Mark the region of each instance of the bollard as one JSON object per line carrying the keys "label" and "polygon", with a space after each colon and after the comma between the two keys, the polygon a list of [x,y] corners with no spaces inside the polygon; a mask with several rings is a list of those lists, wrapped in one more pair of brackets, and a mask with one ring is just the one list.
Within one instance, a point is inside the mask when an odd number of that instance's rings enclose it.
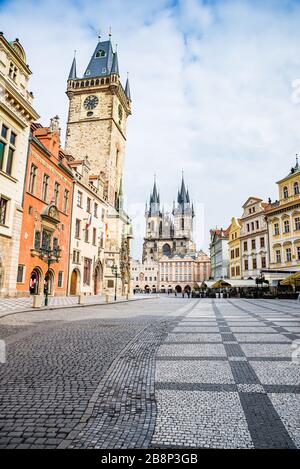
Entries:
{"label": "bollard", "polygon": [[33,298],[33,308],[40,308],[42,305],[43,300],[43,296],[41,295],[34,295]]}
{"label": "bollard", "polygon": [[105,295],[105,302],[108,303],[110,302],[110,296],[109,292],[106,292]]}
{"label": "bollard", "polygon": [[82,293],[80,293],[78,297],[78,304],[82,305],[85,304],[85,295]]}

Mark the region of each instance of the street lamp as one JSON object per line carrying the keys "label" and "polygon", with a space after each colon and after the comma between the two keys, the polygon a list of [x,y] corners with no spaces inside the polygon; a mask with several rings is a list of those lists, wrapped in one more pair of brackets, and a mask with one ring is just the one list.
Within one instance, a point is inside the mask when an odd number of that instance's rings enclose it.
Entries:
{"label": "street lamp", "polygon": [[112,272],[115,276],[115,288],[114,301],[118,300],[117,299],[117,284],[118,272],[118,268],[114,263],[111,268]]}
{"label": "street lamp", "polygon": [[48,273],[48,279],[44,289],[45,297],[45,306],[48,306],[49,283],[50,268],[52,263],[59,262],[59,261],[61,257],[61,249],[58,247],[54,247],[56,248],[52,249],[48,246],[44,248],[42,246],[39,250],[39,257],[46,262],[47,262],[48,269],[46,275],[46,277]]}

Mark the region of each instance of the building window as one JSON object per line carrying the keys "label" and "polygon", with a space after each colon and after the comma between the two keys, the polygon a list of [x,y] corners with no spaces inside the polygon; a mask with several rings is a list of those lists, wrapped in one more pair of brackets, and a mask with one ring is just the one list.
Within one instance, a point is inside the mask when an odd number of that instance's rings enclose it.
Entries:
{"label": "building window", "polygon": [[13,160],[14,156],[14,152],[15,150],[11,147],[9,147],[8,152],[6,168],[6,173],[9,175],[13,174],[12,173]]}
{"label": "building window", "polygon": [[57,283],[58,288],[62,288],[63,284],[63,271],[59,271],[58,274],[58,285]]}
{"label": "building window", "polygon": [[231,259],[234,259],[234,250],[231,250]]}
{"label": "building window", "polygon": [[94,205],[94,217],[98,218],[98,205],[96,202]]}
{"label": "building window", "polygon": [[235,251],[235,257],[239,257],[240,253],[239,255],[239,248],[236,248]]}
{"label": "building window", "polygon": [[235,269],[233,266],[231,269],[231,276],[234,277],[235,275]]}
{"label": "building window", "polygon": [[96,240],[97,232],[96,228],[93,228],[93,235],[92,242],[95,247],[96,245]]}
{"label": "building window", "polygon": [[256,224],[256,229],[259,229],[259,222],[257,219]]}
{"label": "building window", "polygon": [[6,140],[7,140],[8,128],[9,127],[6,127],[3,123],[1,131],[1,137]]}
{"label": "building window", "polygon": [[92,260],[87,258],[84,258],[84,264],[83,281],[84,285],[90,285],[91,272],[91,268]]}
{"label": "building window", "polygon": [[8,199],[1,197],[0,200],[0,224],[5,225],[6,221],[8,205]]}
{"label": "building window", "polygon": [[34,248],[35,250],[39,250],[40,248],[41,237],[41,233],[40,231],[36,231],[35,233],[34,244]]}
{"label": "building window", "polygon": [[50,179],[49,176],[47,174],[44,174],[43,179],[42,194],[42,198],[46,203],[47,201],[48,194],[49,180]]}
{"label": "building window", "polygon": [[15,66],[13,62],[10,62],[9,71],[9,76],[12,80],[16,81],[17,76],[17,72],[18,70],[16,66]]}
{"label": "building window", "polygon": [[248,270],[249,266],[248,260],[245,260],[244,263],[244,269],[247,270]]}
{"label": "building window", "polygon": [[107,282],[107,287],[109,288],[113,288],[114,286],[114,280],[109,279]]}
{"label": "building window", "polygon": [[275,252],[276,258],[276,263],[281,263],[281,252],[280,250],[276,250]]}
{"label": "building window", "polygon": [[84,241],[88,243],[89,241],[89,230],[86,228],[84,231]]}
{"label": "building window", "polygon": [[59,238],[55,237],[53,239],[53,250],[56,254],[58,251],[58,239]]}
{"label": "building window", "polygon": [[78,219],[76,219],[75,224],[75,238],[80,239],[81,223],[82,222]]}
{"label": "building window", "polygon": [[296,217],[295,220],[295,228],[296,232],[298,230],[300,230],[300,217]]}
{"label": "building window", "polygon": [[17,283],[23,283],[24,273],[25,266],[23,265],[18,265],[17,278]]}
{"label": "building window", "polygon": [[286,248],[286,260],[287,262],[291,262],[292,261],[292,257],[291,248]]}
{"label": "building window", "polygon": [[240,266],[237,266],[236,269],[236,276],[239,276],[240,274]]}
{"label": "building window", "polygon": [[37,172],[37,167],[33,164],[31,165],[30,176],[29,183],[29,187],[28,189],[31,194],[34,194],[36,182]]}
{"label": "building window", "polygon": [[86,209],[88,213],[91,213],[91,199],[89,198],[87,198],[87,209]]}
{"label": "building window", "polygon": [[262,268],[266,268],[266,259],[267,258],[263,257],[261,259]]}
{"label": "building window", "polygon": [[76,250],[73,250],[73,263],[80,264],[80,251]]}
{"label": "building window", "polygon": [[300,260],[300,246],[297,246],[297,260]]}
{"label": "building window", "polygon": [[280,235],[279,234],[279,225],[280,224],[276,223],[274,225],[274,236]]}
{"label": "building window", "polygon": [[6,145],[3,141],[0,141],[0,170],[4,169],[3,168],[4,157]]}
{"label": "building window", "polygon": [[283,195],[284,199],[287,199],[289,195],[288,192],[288,188],[286,185],[283,189]]}
{"label": "building window", "polygon": [[66,214],[68,210],[69,192],[69,191],[65,189],[64,192],[64,201],[63,210]]}
{"label": "building window", "polygon": [[252,261],[253,267],[253,269],[257,269],[257,259],[255,258],[254,257]]}
{"label": "building window", "polygon": [[77,205],[78,207],[82,207],[82,194],[79,190],[77,194]]}
{"label": "building window", "polygon": [[42,249],[50,249],[51,247],[51,236],[52,238],[51,232],[47,231],[48,230],[43,230],[42,233]]}
{"label": "building window", "polygon": [[284,220],[284,233],[289,233],[290,229],[290,227],[289,220]]}
{"label": "building window", "polygon": [[244,250],[246,253],[248,249],[248,245],[247,241],[244,241]]}
{"label": "building window", "polygon": [[59,199],[59,194],[60,186],[58,182],[55,182],[54,191],[54,203],[57,207]]}
{"label": "building window", "polygon": [[295,195],[299,195],[299,186],[298,182],[295,182],[294,185],[294,193]]}
{"label": "building window", "polygon": [[250,232],[250,225],[248,222],[247,227],[247,232]]}
{"label": "building window", "polygon": [[264,248],[265,246],[265,239],[266,238],[262,237],[260,239],[260,244],[261,248]]}
{"label": "building window", "polygon": [[254,238],[252,241],[251,239],[251,248],[254,249],[256,248],[256,242]]}

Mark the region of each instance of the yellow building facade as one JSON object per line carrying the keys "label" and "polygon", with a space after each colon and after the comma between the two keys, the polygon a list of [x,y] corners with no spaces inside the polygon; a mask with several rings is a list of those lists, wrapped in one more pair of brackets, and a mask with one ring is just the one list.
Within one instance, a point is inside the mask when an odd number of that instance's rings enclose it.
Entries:
{"label": "yellow building facade", "polygon": [[240,219],[233,217],[229,232],[228,246],[229,252],[229,271],[230,279],[242,279],[242,273],[241,250],[241,230],[242,224]]}
{"label": "yellow building facade", "polygon": [[289,174],[284,178],[277,182],[279,193],[279,200],[268,205],[266,209],[266,213],[268,224],[268,230],[270,257],[270,268],[278,273],[283,272],[288,272],[300,270],[300,168],[297,157],[296,165],[291,170]]}

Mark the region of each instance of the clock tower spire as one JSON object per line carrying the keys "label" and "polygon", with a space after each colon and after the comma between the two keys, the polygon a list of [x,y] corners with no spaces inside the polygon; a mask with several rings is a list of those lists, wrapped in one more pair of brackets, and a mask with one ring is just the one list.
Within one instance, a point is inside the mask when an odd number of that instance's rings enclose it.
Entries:
{"label": "clock tower spire", "polygon": [[67,95],[69,99],[69,108],[66,137],[66,151],[71,154],[77,159],[82,159],[87,156],[91,166],[91,174],[95,176],[101,176],[105,183],[105,196],[112,207],[118,207],[118,194],[123,174],[123,167],[125,154],[126,128],[127,117],[131,114],[131,100],[130,93],[124,89],[120,81],[118,59],[117,52],[113,50],[110,38],[106,41],[99,40],[82,77],[78,79],[76,72],[70,73],[67,85]]}

